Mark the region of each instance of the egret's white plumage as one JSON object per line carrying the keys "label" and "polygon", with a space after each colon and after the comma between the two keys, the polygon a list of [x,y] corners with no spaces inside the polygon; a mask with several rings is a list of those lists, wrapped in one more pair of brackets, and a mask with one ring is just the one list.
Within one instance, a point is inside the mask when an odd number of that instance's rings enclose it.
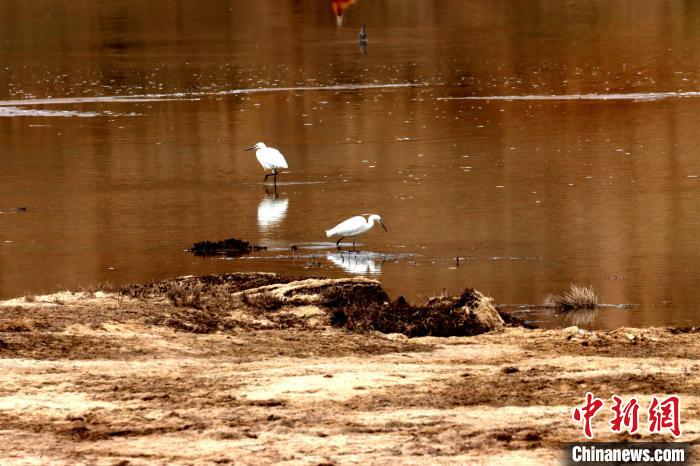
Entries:
{"label": "egret's white plumage", "polygon": [[264,170],[271,170],[273,173],[265,175],[265,179],[269,176],[274,176],[274,177],[276,183],[277,169],[287,169],[288,165],[284,157],[280,151],[274,148],[268,147],[263,142],[259,142],[246,150],[251,150],[256,149],[256,158]]}
{"label": "egret's white plumage", "polygon": [[339,242],[345,237],[353,237],[369,231],[374,225],[376,220],[383,227],[385,231],[388,231],[380,216],[375,214],[371,214],[366,218],[363,216],[356,216],[346,220],[326,231],[327,237],[335,236],[337,235],[342,237],[335,243],[340,247]]}

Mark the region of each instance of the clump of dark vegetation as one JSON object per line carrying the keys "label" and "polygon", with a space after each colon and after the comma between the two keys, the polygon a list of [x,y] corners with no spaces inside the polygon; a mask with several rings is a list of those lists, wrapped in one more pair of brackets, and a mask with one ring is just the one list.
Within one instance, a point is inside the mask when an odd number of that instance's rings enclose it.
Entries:
{"label": "clump of dark vegetation", "polygon": [[258,310],[267,311],[274,311],[279,309],[285,304],[282,300],[270,294],[259,294],[251,296],[244,293],[241,300],[244,305]]}
{"label": "clump of dark vegetation", "polygon": [[266,250],[267,248],[262,246],[252,245],[248,242],[234,238],[230,238],[224,240],[215,242],[209,241],[197,242],[188,250],[196,256],[211,256],[215,255],[238,256],[246,254],[253,251]]}
{"label": "clump of dark vegetation", "polygon": [[669,328],[669,332],[675,335],[679,334],[696,333],[700,333],[700,326],[688,326],[686,327],[675,327]]}
{"label": "clump of dark vegetation", "polygon": [[386,295],[380,287],[381,293],[357,297],[353,294],[348,296],[343,289],[334,287],[324,291],[326,305],[332,309],[332,323],[337,326],[343,326],[351,330],[375,330],[385,333],[401,333],[410,337],[427,336],[467,336],[479,334],[489,330],[482,325],[468,309],[479,307],[482,297],[472,289],[466,289],[457,297],[440,296],[432,298],[422,305],[411,305],[402,296],[389,303]]}
{"label": "clump of dark vegetation", "polygon": [[326,307],[336,309],[357,308],[381,305],[389,301],[389,297],[379,284],[375,283],[370,283],[366,286],[359,287],[353,284],[346,283],[331,286],[320,290],[322,301]]}
{"label": "clump of dark vegetation", "polygon": [[569,290],[562,295],[549,295],[545,298],[544,307],[551,307],[566,311],[578,309],[596,309],[598,306],[598,298],[591,286],[582,286],[571,284]]}
{"label": "clump of dark vegetation", "polygon": [[82,288],[82,291],[90,295],[94,295],[96,292],[111,293],[120,291],[120,287],[109,281],[105,281],[103,282],[99,282],[95,284],[87,286]]}

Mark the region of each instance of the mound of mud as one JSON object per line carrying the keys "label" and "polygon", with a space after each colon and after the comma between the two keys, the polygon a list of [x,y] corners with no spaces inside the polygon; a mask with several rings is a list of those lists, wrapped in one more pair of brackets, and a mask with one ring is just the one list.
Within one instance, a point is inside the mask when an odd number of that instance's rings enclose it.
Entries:
{"label": "mound of mud", "polygon": [[286,276],[269,273],[235,273],[229,274],[181,277],[147,284],[130,285],[121,290],[122,294],[141,301],[151,309],[145,317],[146,324],[167,326],[178,330],[196,333],[210,333],[218,331],[228,331],[238,328],[262,329],[313,328],[330,325],[331,320],[326,309],[329,299],[325,296],[329,289],[343,290],[359,302],[374,302],[388,299],[377,281],[360,278],[334,279]]}
{"label": "mound of mud", "polygon": [[279,285],[301,280],[308,279],[308,277],[286,276],[270,273],[257,272],[255,273],[231,273],[194,276],[186,276],[145,284],[135,284],[126,286],[121,289],[122,294],[135,298],[173,297],[172,293],[178,288],[184,291],[189,291],[193,293],[196,289],[200,297],[208,301],[227,294],[231,295],[243,291],[275,284]]}
{"label": "mound of mud", "polygon": [[505,320],[494,307],[493,300],[472,289],[465,290],[460,296],[433,298],[423,305],[411,305],[402,296],[392,302],[378,281],[362,278],[331,279],[291,277],[259,273],[239,273],[233,274],[184,277],[145,285],[134,285],[124,288],[123,293],[136,298],[167,298],[177,309],[165,314],[160,313],[149,319],[149,323],[169,326],[180,330],[201,333],[227,330],[242,325],[259,328],[313,327],[321,325],[332,325],[354,331],[374,330],[384,333],[401,333],[409,337],[426,336],[469,336],[500,329],[507,325],[517,326],[520,322],[507,315]]}
{"label": "mound of mud", "polygon": [[326,292],[329,304],[334,307],[332,320],[335,325],[340,325],[352,330],[375,330],[385,333],[400,333],[410,337],[429,336],[470,336],[501,329],[505,326],[505,322],[495,308],[493,300],[472,289],[465,289],[459,297],[436,297],[421,305],[410,305],[402,296],[393,302],[358,300],[341,290],[331,288]]}

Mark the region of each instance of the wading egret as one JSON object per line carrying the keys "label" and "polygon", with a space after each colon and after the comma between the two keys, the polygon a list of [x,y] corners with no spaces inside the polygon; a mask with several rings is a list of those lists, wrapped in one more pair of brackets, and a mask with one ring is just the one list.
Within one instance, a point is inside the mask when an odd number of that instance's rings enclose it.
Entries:
{"label": "wading egret", "polygon": [[259,142],[251,147],[244,150],[248,151],[256,149],[256,157],[258,161],[265,170],[271,170],[273,173],[266,174],[263,181],[265,181],[270,176],[274,176],[274,183],[276,186],[277,169],[287,169],[288,167],[287,163],[283,155],[277,149],[268,147],[263,142]]}
{"label": "wading egret", "polygon": [[340,241],[346,237],[353,237],[353,250],[355,246],[354,237],[370,230],[374,226],[374,222],[378,221],[385,231],[388,231],[380,216],[375,214],[371,214],[366,217],[366,220],[364,216],[356,216],[342,222],[331,229],[325,231],[328,238],[329,237],[339,235],[340,239],[335,243],[340,250]]}

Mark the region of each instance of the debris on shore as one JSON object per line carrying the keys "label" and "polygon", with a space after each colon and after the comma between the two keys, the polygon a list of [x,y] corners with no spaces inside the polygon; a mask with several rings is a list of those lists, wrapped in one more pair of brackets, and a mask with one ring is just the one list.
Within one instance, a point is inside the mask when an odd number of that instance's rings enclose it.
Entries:
{"label": "debris on shore", "polygon": [[[231,320],[230,310],[247,310],[257,323],[266,321],[277,327],[305,327],[316,325],[332,325],[354,331],[378,331],[384,333],[400,333],[409,337],[426,336],[470,336],[501,329],[507,324],[495,307],[493,300],[472,289],[466,289],[459,297],[436,297],[421,305],[410,305],[402,296],[392,302],[378,281],[362,278],[335,279],[288,277],[272,274],[227,274],[178,278],[148,285],[135,285],[125,288],[126,293],[133,296],[153,295],[164,294],[177,308],[191,308],[200,312],[179,312],[180,319],[189,320],[194,317],[202,322],[173,322],[172,312],[168,322],[179,328],[195,328],[207,331],[220,330],[238,325]],[[506,315],[510,325],[519,327],[519,322]],[[238,320],[244,316],[238,311]]]}

